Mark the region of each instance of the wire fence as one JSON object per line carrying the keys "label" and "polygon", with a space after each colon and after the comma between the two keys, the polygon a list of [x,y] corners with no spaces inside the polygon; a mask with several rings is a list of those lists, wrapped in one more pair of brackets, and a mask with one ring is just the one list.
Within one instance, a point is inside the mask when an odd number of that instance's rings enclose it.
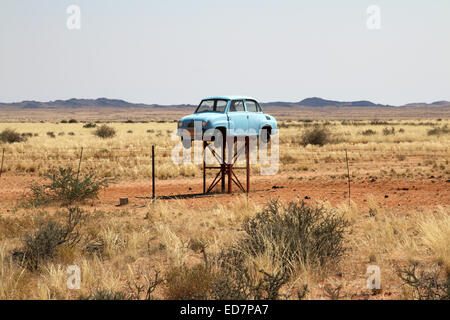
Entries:
{"label": "wire fence", "polygon": [[[152,197],[155,198],[155,180],[182,177],[201,177],[202,162],[177,164],[172,159],[172,154],[174,150],[172,146],[152,146],[148,148],[127,148],[107,147],[99,148],[91,147],[69,148],[49,148],[39,152],[31,149],[1,149],[0,178],[7,172],[12,174],[29,173],[41,174],[47,173],[60,167],[71,167],[77,171],[77,176],[82,172],[93,172],[100,176],[118,178],[152,178]],[[279,172],[301,172],[312,171],[321,175],[348,179],[348,198],[350,202],[350,190],[351,178],[355,177],[361,170],[367,172],[375,170],[396,172],[394,170],[417,168],[423,171],[427,168],[440,166],[444,170],[450,158],[450,149],[446,148],[422,150],[406,150],[399,148],[386,148],[379,150],[375,147],[362,148],[350,146],[338,148],[326,147],[298,148],[287,146],[281,146],[279,150]],[[191,147],[191,157],[195,151]]]}

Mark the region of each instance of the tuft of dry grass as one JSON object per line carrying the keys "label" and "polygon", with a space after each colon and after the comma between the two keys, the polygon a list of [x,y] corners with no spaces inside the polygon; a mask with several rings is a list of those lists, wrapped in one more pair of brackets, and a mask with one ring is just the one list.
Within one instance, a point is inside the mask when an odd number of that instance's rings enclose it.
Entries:
{"label": "tuft of dry grass", "polygon": [[450,213],[449,209],[445,209],[441,206],[436,213],[424,216],[419,220],[419,227],[421,234],[421,239],[423,243],[433,254],[436,261],[441,264],[450,269]]}

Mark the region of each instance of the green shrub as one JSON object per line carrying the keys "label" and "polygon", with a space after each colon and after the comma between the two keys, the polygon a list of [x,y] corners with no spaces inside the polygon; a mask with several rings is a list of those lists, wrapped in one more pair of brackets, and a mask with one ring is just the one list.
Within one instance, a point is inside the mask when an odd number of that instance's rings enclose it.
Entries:
{"label": "green shrub", "polygon": [[289,272],[293,270],[298,263],[316,267],[332,266],[338,263],[345,252],[343,241],[348,223],[343,217],[332,210],[328,210],[320,206],[314,207],[307,206],[304,202],[289,202],[287,206],[276,201],[272,201],[263,211],[244,221],[243,228],[246,234],[239,244],[239,249],[249,255],[255,256],[264,254],[268,252],[272,255],[274,262],[279,264]]}
{"label": "green shrub", "polygon": [[25,133],[21,133],[21,137],[25,138],[29,138],[33,137],[33,133],[27,132]]}
{"label": "green shrub", "polygon": [[92,123],[87,123],[83,125],[83,128],[95,128],[97,125],[98,124]]}
{"label": "green shrub", "polygon": [[[264,299],[276,300],[283,296],[280,291],[283,285],[287,283],[298,265],[302,264],[320,268],[337,265],[345,252],[343,241],[348,224],[344,218],[333,211],[318,207],[307,207],[305,203],[289,202],[286,206],[274,200],[261,212],[243,222],[244,235],[235,245],[221,252],[217,260],[218,267],[211,277],[209,297],[213,299],[229,299],[233,300]],[[263,276],[255,277],[249,268],[248,262],[259,256],[271,259],[268,263],[278,267],[278,271],[271,273],[261,270],[255,270]],[[308,290],[305,285],[302,292],[297,292],[298,296],[303,298]]]}
{"label": "green shrub", "polygon": [[376,131],[369,129],[368,129],[364,131],[363,130],[362,135],[367,136],[375,135],[376,133]]}
{"label": "green shrub", "polygon": [[46,175],[44,176],[50,180],[50,183],[42,186],[34,185],[30,186],[31,192],[30,203],[35,206],[43,205],[55,201],[59,201],[64,205],[69,205],[75,202],[80,202],[87,199],[93,199],[98,197],[98,192],[103,188],[107,188],[107,180],[103,179],[98,179],[94,174],[90,174],[80,177],[70,168],[60,168],[55,172]]}
{"label": "green shrub", "polygon": [[18,263],[31,270],[37,270],[42,262],[54,258],[57,252],[57,248],[64,245],[68,247],[72,247],[80,241],[81,237],[78,229],[83,217],[83,212],[79,207],[68,208],[67,218],[64,225],[58,222],[52,220],[40,221],[38,230],[33,234],[25,234],[23,241],[23,250],[14,250],[13,256]]}
{"label": "green shrub", "polygon": [[386,127],[384,128],[383,129],[383,135],[387,136],[388,135],[395,135],[395,129],[396,128],[392,127],[390,129]]}
{"label": "green shrub", "polygon": [[21,134],[12,129],[6,128],[0,134],[0,141],[4,143],[13,143],[26,141],[26,137],[25,136],[21,136]]}
{"label": "green shrub", "polygon": [[79,122],[75,119],[71,119],[67,122],[70,123],[77,123]]}
{"label": "green shrub", "polygon": [[441,135],[450,133],[450,128],[449,130],[448,125],[445,125],[441,127],[436,127],[427,131],[427,134],[430,135]]}
{"label": "green shrub", "polygon": [[314,125],[313,127],[309,129],[305,129],[304,133],[302,135],[301,139],[301,143],[303,146],[307,146],[308,144],[315,145],[323,146],[331,141],[331,132],[324,126]]}
{"label": "green shrub", "polygon": [[103,125],[99,127],[94,131],[94,135],[95,135],[101,138],[110,138],[115,136],[116,132],[117,131],[113,128],[104,124],[105,125]]}

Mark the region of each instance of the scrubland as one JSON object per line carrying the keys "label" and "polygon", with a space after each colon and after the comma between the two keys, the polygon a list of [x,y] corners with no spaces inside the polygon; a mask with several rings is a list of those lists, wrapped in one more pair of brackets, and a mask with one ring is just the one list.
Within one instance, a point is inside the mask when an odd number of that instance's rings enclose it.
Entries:
{"label": "scrubland", "polygon": [[[108,123],[117,132],[113,138],[102,139],[92,134],[97,128],[84,128],[85,123],[1,123],[0,132],[7,128],[13,129],[27,140],[13,143],[0,142],[0,149],[5,149],[3,173],[0,179],[0,299],[265,299],[448,299],[450,275],[450,166],[449,120],[440,120],[280,121],[280,169],[277,175],[256,185],[257,192],[248,196],[238,194],[200,199],[146,200],[135,201],[131,193],[129,206],[118,207],[103,199],[118,182],[137,186],[151,176],[151,146],[156,145],[157,181],[187,186],[201,177],[201,166],[192,164],[179,166],[170,161],[171,150],[178,140],[172,138],[176,122]],[[100,179],[108,179],[110,185],[101,188],[98,199],[76,199],[63,204],[56,196],[48,203],[29,202],[31,181],[40,186],[49,180],[45,175],[60,167],[78,169],[81,147],[83,151],[80,179],[91,173]],[[346,150],[348,155],[351,182],[361,189],[390,187],[377,193],[361,192],[347,199],[346,190],[347,173]],[[367,289],[367,267],[376,265],[381,269],[381,289]],[[328,130],[323,145],[304,144],[305,133],[316,128]],[[81,273],[80,289],[67,289],[67,266],[78,266]],[[339,180],[344,187],[337,191],[342,196],[331,199],[324,190]],[[292,187],[268,192],[274,182]],[[406,193],[422,187],[419,198],[407,197]],[[317,187],[313,199],[304,196],[313,185]],[[256,179],[259,172],[256,164],[251,170]],[[60,234],[63,241],[55,241],[54,234]],[[70,212],[81,213],[76,220]],[[316,230],[306,238],[307,230]],[[433,185],[433,192],[425,191]]]}
{"label": "scrubland", "polygon": [[[314,172],[325,167],[344,174],[345,149],[354,168],[353,175],[359,175],[357,171],[373,172],[380,176],[401,175],[419,176],[433,173],[449,177],[450,141],[448,132],[449,120],[395,120],[393,121],[286,121],[280,123],[280,173],[304,171]],[[41,175],[56,167],[76,165],[83,147],[83,170],[94,170],[102,176],[124,179],[147,178],[151,176],[151,145],[156,147],[157,178],[164,179],[179,177],[201,177],[201,166],[193,164],[177,165],[171,161],[172,148],[179,143],[179,138],[175,135],[176,123],[170,122],[152,122],[150,123],[110,123],[117,133],[113,138],[102,139],[92,135],[96,128],[83,128],[84,123],[0,123],[0,131],[7,128],[14,129],[28,138],[25,142],[10,144],[3,143],[0,148],[5,148],[5,158],[4,171],[16,174],[34,174]],[[302,146],[302,133],[315,125],[325,126],[329,131],[330,141],[322,146],[312,145]],[[432,133],[436,128],[445,130]],[[256,165],[254,171],[259,170]]]}

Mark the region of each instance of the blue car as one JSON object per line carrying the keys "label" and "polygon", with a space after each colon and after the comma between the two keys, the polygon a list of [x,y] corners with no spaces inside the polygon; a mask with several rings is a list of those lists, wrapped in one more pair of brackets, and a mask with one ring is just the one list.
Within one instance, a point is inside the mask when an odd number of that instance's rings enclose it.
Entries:
{"label": "blue car", "polygon": [[181,138],[183,142],[187,141],[190,146],[190,140],[214,140],[214,135],[204,133],[209,133],[220,131],[223,137],[259,136],[262,141],[266,143],[270,141],[270,136],[277,133],[277,124],[276,119],[272,116],[265,114],[257,101],[251,97],[235,96],[222,96],[218,97],[211,97],[203,99],[193,114],[181,118],[178,122],[178,129],[177,133]]}

